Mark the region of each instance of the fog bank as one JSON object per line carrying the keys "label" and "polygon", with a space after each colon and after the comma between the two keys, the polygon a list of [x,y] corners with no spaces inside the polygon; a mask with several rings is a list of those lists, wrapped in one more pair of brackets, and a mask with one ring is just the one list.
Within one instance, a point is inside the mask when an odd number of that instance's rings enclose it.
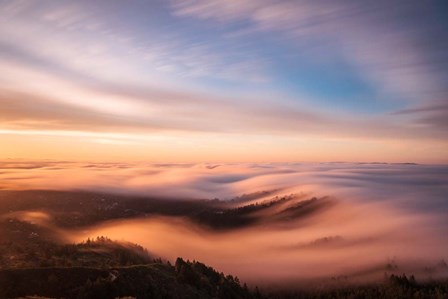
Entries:
{"label": "fog bank", "polygon": [[[379,280],[385,272],[412,273],[423,279],[448,276],[448,270],[440,261],[448,259],[448,223],[447,219],[448,167],[433,165],[332,163],[326,164],[145,164],[95,164],[60,162],[2,162],[0,171],[1,189],[85,190],[145,196],[159,196],[167,199],[211,199],[234,200],[230,206],[234,207],[276,200],[292,194],[292,199],[249,214],[260,221],[248,226],[221,231],[201,226],[182,216],[171,217],[154,215],[150,217],[108,221],[80,230],[57,230],[69,240],[74,242],[101,235],[114,239],[130,241],[143,245],[154,255],[173,260],[178,256],[201,261],[223,271],[237,275],[245,281],[257,283],[264,282],[275,284],[297,281],[335,278],[352,282]],[[323,203],[322,208],[310,210],[306,213],[290,214],[312,197]],[[22,219],[37,219],[49,227],[52,216],[33,212],[16,214]]]}

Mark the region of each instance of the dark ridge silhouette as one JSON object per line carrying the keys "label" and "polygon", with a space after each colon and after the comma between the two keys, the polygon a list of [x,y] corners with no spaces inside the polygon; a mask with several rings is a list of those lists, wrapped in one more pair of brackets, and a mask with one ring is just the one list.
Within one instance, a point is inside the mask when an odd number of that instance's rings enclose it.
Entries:
{"label": "dark ridge silhouette", "polygon": [[31,240],[27,243],[18,244],[10,242],[2,243],[0,247],[1,252],[0,269],[0,298],[10,298],[35,295],[56,298],[115,298],[125,296],[130,296],[138,298],[259,298],[256,294],[252,292],[245,286],[241,286],[239,279],[230,275],[225,275],[201,263],[195,261],[191,262],[178,258],[174,266],[159,259],[152,259],[144,248],[136,244],[116,242],[104,237],[98,238],[78,244],[63,245],[47,242],[41,242],[34,244]]}
{"label": "dark ridge silhouette", "polygon": [[231,202],[238,203],[243,203],[254,200],[262,198],[262,197],[274,195],[282,190],[283,189],[275,189],[271,190],[266,190],[244,194],[235,197],[230,200]]}
{"label": "dark ridge silhouette", "polygon": [[155,261],[143,247],[133,243],[112,241],[106,237],[101,236],[94,239],[89,239],[84,242],[76,244],[61,244],[36,238],[34,239],[25,239],[20,242],[4,241],[0,243],[0,268],[12,269],[23,268],[64,267],[108,267],[138,265],[152,263]]}
{"label": "dark ridge silhouette", "polygon": [[[241,200],[230,201],[212,200],[169,199],[146,197],[117,195],[89,192],[82,192],[35,190],[37,191],[0,191],[0,215],[3,214],[6,218],[15,219],[10,213],[25,211],[40,211],[48,213],[52,217],[51,221],[61,228],[77,228],[86,227],[109,220],[118,219],[125,219],[158,216],[179,216],[188,218],[192,222],[213,230],[224,230],[241,228],[262,222],[281,222],[295,220],[309,215],[325,207],[331,206],[332,201],[327,198],[313,198],[309,200],[301,200],[302,196],[293,194],[285,196],[276,196],[269,200],[235,207],[235,203]],[[256,212],[268,211],[275,207],[284,207],[283,210],[260,217]],[[262,195],[271,194],[263,190]]]}
{"label": "dark ridge silhouette", "polygon": [[318,198],[314,197],[308,200],[304,200],[300,201],[289,207],[277,213],[277,218],[283,220],[292,220],[302,218],[310,215],[324,208],[330,207],[336,203],[327,197]]}
{"label": "dark ridge silhouette", "polygon": [[0,270],[0,298],[7,298],[34,295],[62,298],[115,298],[129,296],[140,298],[251,298],[258,298],[246,288],[241,286],[237,279],[206,268],[196,266],[197,263],[185,262],[187,266],[178,271],[172,266],[160,263],[147,265],[111,268],[105,269],[85,267]]}
{"label": "dark ridge silhouette", "polygon": [[246,287],[241,286],[238,278],[215,271],[214,269],[196,261],[190,262],[178,258],[174,266],[159,258],[154,258],[141,246],[127,242],[118,242],[102,236],[76,244],[61,244],[38,238],[24,238],[21,242],[5,241],[0,242],[0,298],[10,298],[36,295],[54,298],[113,298],[125,296],[130,296],[140,298],[258,298]]}

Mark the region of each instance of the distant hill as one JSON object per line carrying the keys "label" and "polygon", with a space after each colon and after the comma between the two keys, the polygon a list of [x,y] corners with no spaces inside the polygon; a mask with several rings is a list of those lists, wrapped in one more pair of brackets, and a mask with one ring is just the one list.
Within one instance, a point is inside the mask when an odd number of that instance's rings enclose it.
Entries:
{"label": "distant hill", "polygon": [[[50,214],[52,218],[52,222],[61,228],[80,228],[115,219],[127,219],[158,216],[179,216],[187,218],[194,223],[198,224],[213,230],[232,230],[260,223],[286,222],[303,218],[335,204],[329,197],[315,198],[306,198],[293,194],[282,196],[274,196],[270,199],[254,202],[259,197],[272,195],[272,192],[265,191],[247,195],[228,201],[215,200],[167,199],[148,197],[119,195],[89,192],[54,191],[42,190],[14,191],[0,191],[0,234],[2,228],[1,219],[17,218],[16,213],[35,210]],[[267,211],[261,217],[260,212]]]}

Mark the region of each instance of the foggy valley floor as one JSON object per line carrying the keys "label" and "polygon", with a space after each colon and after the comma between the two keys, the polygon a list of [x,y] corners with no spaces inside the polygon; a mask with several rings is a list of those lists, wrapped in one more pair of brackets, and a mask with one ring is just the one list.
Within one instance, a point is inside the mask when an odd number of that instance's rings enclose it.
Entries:
{"label": "foggy valley floor", "polygon": [[[448,169],[444,166],[393,164],[344,164],[176,165],[102,165],[25,162],[4,164],[1,172],[3,189],[0,193],[0,287],[0,299],[36,295],[49,297],[86,298],[113,298],[123,296],[145,298],[446,298],[448,285],[446,199]],[[113,182],[116,178],[121,180],[121,189]],[[163,181],[168,174],[174,179]]]}

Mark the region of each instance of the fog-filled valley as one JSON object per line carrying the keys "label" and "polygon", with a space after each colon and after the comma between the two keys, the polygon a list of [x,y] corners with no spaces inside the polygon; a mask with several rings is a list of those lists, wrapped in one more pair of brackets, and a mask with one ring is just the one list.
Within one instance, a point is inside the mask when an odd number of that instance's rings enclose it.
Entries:
{"label": "fog-filled valley", "polygon": [[[19,254],[5,244],[9,242],[20,244],[46,242],[60,246],[79,244],[101,237],[124,244],[139,244],[153,258],[174,263],[178,257],[201,262],[218,270],[235,275],[250,287],[261,286],[262,291],[281,289],[300,290],[324,285],[328,287],[381,283],[386,275],[412,275],[420,282],[442,281],[448,278],[447,254],[448,244],[448,230],[446,197],[448,193],[448,170],[447,166],[406,164],[355,163],[221,164],[97,164],[66,162],[3,161],[1,165],[0,218],[3,247],[2,268],[18,268],[62,266],[60,259],[46,258],[33,258],[24,253]],[[84,264],[72,261],[67,264],[82,266]]]}
{"label": "fog-filled valley", "polygon": [[448,0],[353,1],[345,0],[232,0],[102,1],[0,0],[0,298],[29,299],[337,299],[448,299]]}

